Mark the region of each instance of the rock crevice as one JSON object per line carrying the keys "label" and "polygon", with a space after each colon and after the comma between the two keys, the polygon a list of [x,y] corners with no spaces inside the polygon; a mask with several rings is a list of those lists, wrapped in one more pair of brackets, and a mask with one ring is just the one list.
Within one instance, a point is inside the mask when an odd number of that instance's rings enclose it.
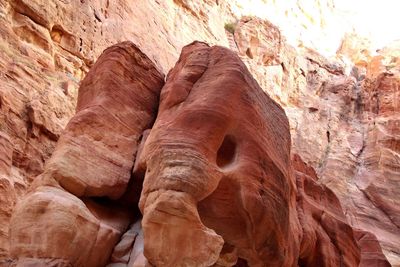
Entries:
{"label": "rock crevice", "polygon": [[[341,266],[371,266],[372,262],[389,267],[374,236],[352,228],[347,222],[338,199],[332,191],[320,184],[313,168],[304,163],[297,154],[292,157],[289,122],[283,109],[261,89],[239,57],[227,48],[195,42],[183,48],[180,59],[168,75],[166,82],[151,61],[132,43],[126,42],[107,48],[81,83],[76,113],[60,137],[54,152],[44,168],[44,172],[35,179],[27,195],[17,204],[11,219],[9,265],[90,266],[207,266]],[[373,254],[367,253],[373,243]]]}

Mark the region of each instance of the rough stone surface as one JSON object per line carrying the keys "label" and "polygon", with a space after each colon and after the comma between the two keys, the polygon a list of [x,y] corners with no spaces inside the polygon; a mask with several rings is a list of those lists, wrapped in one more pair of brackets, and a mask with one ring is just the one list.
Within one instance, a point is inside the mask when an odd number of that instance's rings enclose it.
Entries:
{"label": "rough stone surface", "polygon": [[[362,101],[364,108],[362,119],[363,123],[363,146],[359,156],[359,165],[353,180],[354,185],[359,191],[344,202],[352,212],[352,223],[358,227],[376,234],[390,252],[389,256],[397,254],[400,247],[400,185],[400,152],[399,148],[400,136],[400,119],[399,115],[400,107],[400,62],[393,59],[394,52],[386,55],[386,51],[381,51],[381,54],[373,58],[369,64],[363,84]],[[396,52],[400,53],[399,45]]]}
{"label": "rough stone surface", "polygon": [[372,267],[390,267],[391,265],[387,260],[383,253],[379,243],[375,236],[371,233],[360,230],[355,230],[354,233],[361,251],[361,260],[359,266]]}
{"label": "rough stone surface", "polygon": [[134,216],[135,209],[113,202],[121,197],[127,188],[141,135],[143,131],[151,126],[155,118],[160,90],[163,84],[163,77],[148,58],[133,43],[126,42],[107,48],[81,84],[78,97],[77,112],[69,123],[58,141],[56,149],[44,168],[44,172],[35,179],[27,195],[16,205],[10,224],[10,255],[15,265],[22,266],[31,264],[45,266],[50,261],[58,266],[103,266],[108,262],[113,248],[127,228]]}
{"label": "rough stone surface", "polygon": [[[226,48],[195,42],[183,48],[181,56],[173,69],[169,72],[165,86],[162,76],[147,57],[133,43],[126,42],[107,48],[81,84],[76,112],[59,139],[54,153],[45,165],[44,172],[34,180],[27,194],[16,205],[10,223],[10,258],[4,262],[8,266],[133,266],[284,266],[355,266],[388,265],[377,241],[372,234],[354,229],[347,223],[338,199],[332,191],[320,184],[313,168],[307,165],[297,156],[291,159],[291,142],[289,122],[283,109],[261,89],[237,54]],[[10,160],[4,158],[2,168],[6,173]],[[8,137],[3,134],[1,145],[7,148]],[[144,216],[138,220],[137,204]],[[137,195],[143,183],[140,200]]]}
{"label": "rough stone surface", "polygon": [[[353,34],[346,35],[338,54],[338,60],[328,60],[312,50],[304,49],[296,51],[285,43],[279,35],[261,34],[265,32],[276,32],[276,27],[257,18],[244,18],[232,36],[231,48],[238,52],[264,90],[283,106],[290,121],[293,147],[293,151],[297,153],[316,170],[321,182],[333,190],[340,200],[347,218],[352,226],[374,233],[383,246],[385,253],[395,267],[400,264],[399,250],[400,230],[397,224],[400,181],[398,173],[399,157],[397,146],[398,134],[399,63],[400,45],[395,43],[379,51],[379,55],[373,56],[366,41]],[[268,64],[260,64],[260,59],[271,50],[276,51]],[[251,42],[258,43],[259,54],[252,52],[251,57],[245,52],[251,48]],[[279,46],[274,50],[268,46],[274,43]],[[247,25],[251,25],[251,30],[243,32]]]}
{"label": "rough stone surface", "polygon": [[353,229],[347,224],[346,219],[342,211],[339,201],[333,192],[323,185],[317,183],[317,177],[315,171],[301,160],[296,154],[293,160],[295,172],[297,188],[297,207],[299,215],[299,219],[303,229],[303,236],[301,245],[300,262],[300,266],[359,266],[360,258],[360,251],[353,233]]}
{"label": "rough stone surface", "polygon": [[[255,1],[240,6],[240,1],[144,1],[70,0],[56,1],[28,0],[0,1],[0,116],[0,142],[5,149],[0,149],[0,158],[5,159],[0,168],[1,199],[0,212],[0,261],[9,258],[8,229],[11,212],[16,202],[23,196],[34,179],[43,172],[45,161],[49,159],[62,132],[75,110],[79,83],[105,48],[120,41],[131,40],[165,73],[176,63],[182,46],[195,40],[227,46],[238,53],[262,88],[285,109],[289,119],[293,148],[306,162],[315,168],[321,182],[333,190],[339,198],[350,224],[374,233],[383,247],[385,254],[394,266],[400,266],[399,228],[397,223],[399,195],[398,157],[398,94],[397,90],[400,60],[399,43],[393,43],[376,53],[369,50],[369,42],[353,33],[347,35],[338,51],[337,60],[326,59],[304,46],[313,43],[317,49],[336,42],[326,36],[321,43],[311,32],[339,32],[337,22],[329,25],[333,9],[332,1],[272,1],[262,1],[268,12],[263,14],[277,25],[255,18],[239,19]],[[235,25],[233,35],[223,28],[228,23]],[[301,43],[296,49],[287,45],[283,32],[292,44]],[[128,202],[136,202],[139,194],[127,194],[134,197]],[[249,47],[251,54],[252,59],[245,53]],[[276,26],[283,30],[278,35]],[[263,61],[263,52],[269,60]],[[134,186],[131,192],[141,189]]]}
{"label": "rough stone surface", "polygon": [[177,64],[170,72],[161,94],[158,117],[146,142],[141,156],[145,162],[146,173],[140,203],[143,219],[145,256],[156,266],[209,266],[216,262],[225,266],[235,263],[238,257],[247,261],[250,266],[261,266],[267,262],[272,266],[292,266],[297,258],[299,233],[295,207],[294,182],[291,177],[289,124],[283,110],[263,92],[236,54],[223,47],[210,47],[203,43],[194,43],[184,48]]}
{"label": "rough stone surface", "polygon": [[319,182],[315,170],[310,166],[304,163],[300,157],[296,153],[293,157],[293,166],[295,173],[297,188],[297,208],[299,220],[303,230],[299,261],[299,266],[358,266],[362,267],[375,266],[391,266],[385,257],[379,244],[376,238],[373,234],[353,228],[349,225],[344,214],[338,198],[329,188]]}

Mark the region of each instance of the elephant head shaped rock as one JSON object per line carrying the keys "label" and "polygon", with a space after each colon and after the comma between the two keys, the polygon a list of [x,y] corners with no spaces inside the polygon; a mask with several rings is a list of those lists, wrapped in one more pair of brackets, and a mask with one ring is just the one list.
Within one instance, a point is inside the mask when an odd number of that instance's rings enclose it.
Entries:
{"label": "elephant head shaped rock", "polygon": [[218,46],[210,47],[204,43],[194,42],[184,48],[177,64],[169,73],[161,94],[158,116],[141,154],[139,165],[145,175],[139,207],[144,215],[142,223],[144,234],[145,256],[157,266],[209,266],[215,263],[224,266],[232,266],[239,258],[246,261],[251,266],[261,266],[268,261],[270,266],[291,266],[297,258],[299,238],[298,223],[295,205],[295,189],[290,160],[290,138],[288,121],[282,108],[263,92],[237,55],[229,50]]}
{"label": "elephant head shaped rock", "polygon": [[[389,266],[373,236],[353,229],[348,225],[339,202],[333,192],[319,184],[315,171],[296,156],[291,160],[291,146],[288,120],[283,109],[264,93],[237,55],[226,48],[195,42],[183,48],[179,61],[169,74],[163,88],[163,77],[148,58],[133,44],[125,42],[106,49],[80,86],[77,112],[59,139],[56,149],[41,175],[36,178],[29,192],[17,205],[11,220],[10,245],[12,264],[19,266],[102,266],[149,266],[270,266],[274,267],[343,266]],[[143,217],[141,230],[139,221],[126,231],[136,215],[138,200]]]}

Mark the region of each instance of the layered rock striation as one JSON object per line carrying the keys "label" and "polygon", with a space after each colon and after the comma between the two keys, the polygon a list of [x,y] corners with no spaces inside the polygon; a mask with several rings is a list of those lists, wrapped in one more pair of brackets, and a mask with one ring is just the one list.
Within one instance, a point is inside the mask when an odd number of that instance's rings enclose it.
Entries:
{"label": "layered rock striation", "polygon": [[10,266],[139,266],[356,266],[389,266],[374,236],[352,228],[347,222],[338,199],[332,191],[320,184],[314,170],[308,166],[296,154],[292,159],[289,122],[283,109],[261,89],[239,57],[227,48],[195,42],[185,47],[175,67],[170,71],[164,86],[163,77],[149,59],[132,43],[126,42],[107,48],[82,83],[79,91],[77,112],[68,124],[42,174],[37,177],[25,197],[18,202],[11,219],[10,240],[10,260],[3,262]]}
{"label": "layered rock striation", "polygon": [[396,221],[400,183],[398,172],[397,130],[398,112],[399,49],[398,42],[381,50],[375,55],[370,51],[366,40],[354,34],[346,35],[339,50],[337,60],[328,60],[312,50],[305,48],[300,52],[287,45],[276,26],[257,18],[242,18],[232,36],[231,49],[236,50],[259,82],[262,88],[284,107],[290,123],[294,152],[315,169],[321,182],[333,190],[339,199],[349,222],[354,227],[375,233],[381,243],[387,256],[396,267],[399,263],[398,252],[400,231]]}
{"label": "layered rock striation", "polygon": [[[345,215],[352,226],[375,234],[392,264],[397,267],[400,263],[399,227],[397,223],[399,195],[398,156],[398,114],[399,44],[395,43],[375,53],[369,47],[369,41],[354,34],[348,34],[338,50],[336,59],[327,59],[303,45],[294,48],[288,45],[283,32],[292,41],[299,36],[312,38],[302,44],[314,43],[316,48],[327,47],[308,32],[312,28],[318,30],[332,28],[330,15],[334,10],[332,1],[311,1],[305,6],[298,1],[262,3],[268,6],[267,18],[275,23],[252,17],[237,18],[238,10],[252,7],[248,5],[240,7],[239,1],[139,1],[67,1],[0,1],[0,68],[0,203],[0,262],[9,258],[9,220],[15,205],[27,192],[29,185],[44,172],[45,163],[51,156],[64,128],[72,117],[76,106],[79,83],[105,48],[122,40],[132,40],[154,63],[165,74],[177,61],[182,46],[195,40],[226,46],[237,52],[261,87],[284,108],[289,120],[293,151],[301,156],[304,161],[315,169],[319,178],[318,183],[327,185],[338,196]],[[136,203],[140,196],[141,182],[131,183],[122,198],[127,203]],[[99,186],[79,181],[76,185],[68,184],[72,189],[93,188]],[[142,167],[136,162],[133,178],[143,181]],[[124,241],[130,240],[137,234],[126,234]],[[112,188],[108,185],[99,190],[111,192]],[[336,19],[333,25],[336,33],[339,26]],[[118,257],[118,249],[114,261],[127,261]],[[230,24],[233,34],[223,28]],[[333,44],[329,38],[323,38],[328,44]],[[116,198],[121,192],[112,192]],[[290,29],[296,29],[296,34],[292,34]],[[124,242],[118,247],[123,250]],[[294,3],[295,9],[288,8]],[[137,233],[136,227],[130,232]]]}
{"label": "layered rock striation", "polygon": [[42,174],[36,178],[29,191],[15,208],[11,219],[10,238],[10,257],[15,260],[11,264],[18,266],[32,265],[39,266],[104,266],[108,261],[114,247],[137,214],[133,210],[128,212],[129,207],[121,203],[115,203],[123,194],[128,186],[135,157],[143,131],[151,126],[155,118],[160,90],[163,84],[163,77],[150,60],[132,43],[126,42],[107,48],[82,82],[79,91],[77,110],[58,141],[55,151],[47,163]]}
{"label": "layered rock striation", "polygon": [[[169,73],[161,94],[158,117],[145,144],[142,156],[147,170],[140,202],[143,218],[145,256],[157,266],[209,266],[217,261],[221,250],[221,265],[228,266],[233,265],[238,257],[247,261],[250,266],[261,266],[268,261],[271,266],[291,266],[296,260],[299,240],[295,210],[294,184],[291,178],[289,125],[283,110],[261,90],[237,55],[222,47],[210,47],[202,43],[195,43],[184,48],[177,64]],[[166,250],[171,244],[173,249]]]}

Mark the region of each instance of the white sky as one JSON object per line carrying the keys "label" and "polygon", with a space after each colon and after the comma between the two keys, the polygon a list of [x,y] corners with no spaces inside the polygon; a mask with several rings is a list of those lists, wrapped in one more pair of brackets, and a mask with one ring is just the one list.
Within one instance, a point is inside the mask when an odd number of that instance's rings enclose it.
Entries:
{"label": "white sky", "polygon": [[395,40],[400,39],[400,0],[335,0],[335,6],[355,27],[356,32],[366,36],[370,35],[371,40],[376,48],[380,48]]}
{"label": "white sky", "polygon": [[[238,8],[234,11],[239,17],[245,15],[254,15],[269,20],[280,28],[287,39],[292,45],[298,45],[300,39],[306,46],[313,47],[326,56],[334,56],[342,38],[346,32],[351,32],[354,27],[355,32],[362,36],[367,37],[371,40],[373,50],[384,47],[394,40],[400,39],[400,0],[232,0]],[[320,24],[324,24],[323,28]]]}

